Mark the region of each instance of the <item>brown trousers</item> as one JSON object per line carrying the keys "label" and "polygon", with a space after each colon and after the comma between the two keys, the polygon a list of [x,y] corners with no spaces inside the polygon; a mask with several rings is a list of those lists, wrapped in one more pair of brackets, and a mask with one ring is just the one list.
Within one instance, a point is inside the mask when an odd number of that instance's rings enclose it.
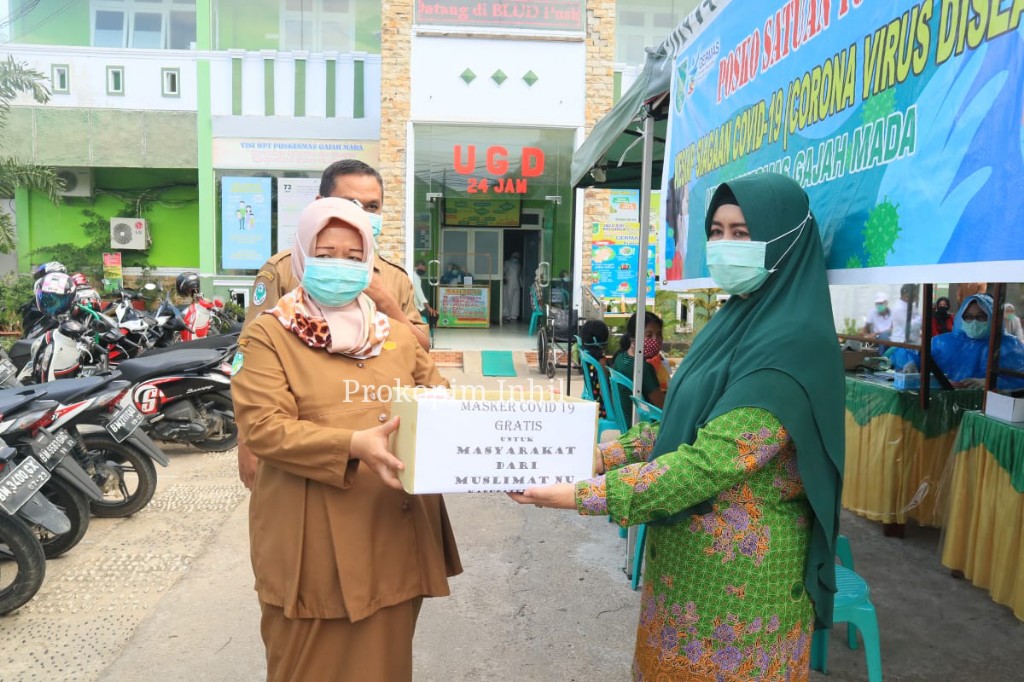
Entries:
{"label": "brown trousers", "polygon": [[269,682],[320,682],[328,679],[334,682],[412,682],[412,645],[416,622],[423,600],[419,597],[381,610],[366,619],[353,623],[347,619],[290,619],[285,617],[282,608],[261,602],[262,615],[261,631],[266,650]]}

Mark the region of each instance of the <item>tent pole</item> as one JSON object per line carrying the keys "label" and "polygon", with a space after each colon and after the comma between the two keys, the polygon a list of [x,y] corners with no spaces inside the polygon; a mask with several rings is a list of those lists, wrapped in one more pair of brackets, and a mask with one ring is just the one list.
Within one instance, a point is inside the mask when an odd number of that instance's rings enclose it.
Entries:
{"label": "tent pole", "polygon": [[[648,245],[650,229],[650,196],[652,184],[653,163],[654,119],[652,112],[646,108],[642,111],[644,116],[643,129],[643,156],[639,204],[639,221],[640,225],[638,257],[637,290],[637,325],[634,343],[633,395],[643,399],[642,384],[644,360],[643,353],[643,344],[646,322],[648,255]],[[630,405],[629,409],[635,422],[635,405]]]}

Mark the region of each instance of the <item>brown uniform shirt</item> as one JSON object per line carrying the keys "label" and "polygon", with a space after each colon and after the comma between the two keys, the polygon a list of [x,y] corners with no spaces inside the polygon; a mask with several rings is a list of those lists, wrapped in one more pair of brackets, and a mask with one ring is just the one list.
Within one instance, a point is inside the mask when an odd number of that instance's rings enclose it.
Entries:
{"label": "brown uniform shirt", "polygon": [[[246,315],[245,323],[246,327],[262,312],[275,306],[280,297],[297,287],[299,283],[294,277],[291,265],[291,250],[285,250],[274,255],[261,267],[255,279]],[[376,255],[374,269],[383,277],[385,285],[413,324],[419,327],[424,334],[429,335],[429,327],[423,322],[420,312],[416,309],[411,279],[404,269]]]}
{"label": "brown uniform shirt", "polygon": [[348,456],[353,431],[379,426],[390,418],[390,393],[398,385],[447,385],[408,327],[394,324],[380,356],[359,360],[309,347],[271,316],[261,316],[247,327],[240,341],[232,387],[236,419],[249,447],[260,460],[250,502],[251,555],[259,601],[281,607],[288,618],[366,618],[376,611],[420,596],[448,596],[447,576],[457,575],[462,569],[443,499],[440,495],[411,495],[386,487],[375,472]]}

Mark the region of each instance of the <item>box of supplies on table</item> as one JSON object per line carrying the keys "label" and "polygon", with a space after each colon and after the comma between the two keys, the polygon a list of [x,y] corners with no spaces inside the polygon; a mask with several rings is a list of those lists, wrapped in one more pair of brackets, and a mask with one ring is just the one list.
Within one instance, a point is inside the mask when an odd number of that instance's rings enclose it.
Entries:
{"label": "box of supplies on table", "polygon": [[1024,423],[1024,398],[1016,398],[991,391],[989,391],[986,396],[985,409],[985,415],[1010,423]]}
{"label": "box of supplies on table", "polygon": [[530,487],[559,483],[572,483],[592,476],[597,417],[597,403],[545,392],[509,387],[501,391],[474,391],[467,387],[446,390],[407,389],[397,393],[392,404],[392,415],[400,417],[400,427],[392,437],[392,451],[407,466],[399,477],[406,491],[413,494],[520,491]]}

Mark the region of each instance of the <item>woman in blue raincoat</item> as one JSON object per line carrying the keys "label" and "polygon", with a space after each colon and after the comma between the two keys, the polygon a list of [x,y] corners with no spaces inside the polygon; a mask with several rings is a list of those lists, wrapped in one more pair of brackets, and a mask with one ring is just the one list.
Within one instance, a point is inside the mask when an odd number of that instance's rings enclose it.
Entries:
{"label": "woman in blue raincoat", "polygon": [[[987,368],[990,330],[993,316],[993,300],[988,294],[979,294],[965,298],[954,319],[953,331],[933,338],[931,342],[932,356],[950,381],[959,386],[982,387]],[[1024,371],[1024,345],[1017,338],[1002,332],[998,367],[1018,371]],[[1024,378],[1000,376],[996,387],[1002,390],[1024,388]]]}

